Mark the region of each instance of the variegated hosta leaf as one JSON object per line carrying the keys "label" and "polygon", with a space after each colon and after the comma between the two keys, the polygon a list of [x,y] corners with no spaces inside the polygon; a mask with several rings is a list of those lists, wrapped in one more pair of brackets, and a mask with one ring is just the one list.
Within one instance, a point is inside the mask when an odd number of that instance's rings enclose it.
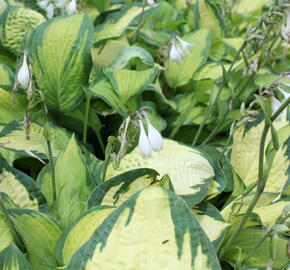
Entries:
{"label": "variegated hosta leaf", "polygon": [[14,75],[11,69],[6,65],[2,63],[0,63],[0,87],[3,86],[8,86],[12,87],[14,83]]}
{"label": "variegated hosta leaf", "polygon": [[[30,129],[29,133],[30,139],[26,139],[26,132],[22,124],[15,122],[11,122],[4,128],[0,134],[0,145],[3,144],[3,148],[11,150],[21,154],[31,156],[27,151],[31,151],[32,153],[42,157],[46,159],[47,153],[47,143],[45,138],[43,134],[44,132],[44,128],[36,123],[31,123]],[[66,146],[69,140],[69,136],[67,132],[62,128],[55,126],[50,125],[49,130],[49,134],[52,148],[52,152],[53,156],[57,156]]]}
{"label": "variegated hosta leaf", "polygon": [[87,84],[91,67],[91,58],[90,51],[92,43],[93,26],[87,14],[80,14],[79,15],[58,17],[57,19],[50,20],[36,28],[31,37],[30,42],[30,53],[33,60],[33,67],[34,73],[38,81],[38,84],[45,97],[45,103],[51,109],[61,111],[68,111],[72,110],[78,106],[82,100],[83,95],[82,86]]}
{"label": "variegated hosta leaf", "polygon": [[195,4],[195,13],[194,11],[195,18],[195,23],[198,28],[204,28],[209,30],[212,34],[214,38],[218,38],[222,37],[224,31],[223,28],[223,23],[221,18],[219,15],[217,8],[211,1],[205,0],[197,0]]}
{"label": "variegated hosta leaf", "polygon": [[262,10],[263,7],[269,4],[269,1],[267,0],[258,0],[254,1],[248,0],[241,0],[235,4],[233,8],[233,12],[238,13],[244,15],[257,11]]}
{"label": "variegated hosta leaf", "polygon": [[56,249],[56,257],[60,265],[67,265],[71,258],[74,253],[84,244],[90,239],[94,232],[97,228],[104,220],[115,208],[103,206],[99,206],[90,210],[90,211],[83,216],[78,219],[65,229],[60,238],[57,244]]}
{"label": "variegated hosta leaf", "polygon": [[224,239],[227,228],[230,224],[226,222],[225,222],[223,218],[219,212],[212,204],[205,202],[204,202],[193,208],[192,209],[193,213],[195,213],[201,227],[205,232],[208,237],[211,241],[214,247],[215,247],[217,251],[219,247]]}
{"label": "variegated hosta leaf", "polygon": [[8,6],[1,16],[0,31],[1,44],[6,48],[12,52],[18,54],[24,49],[22,44],[26,33],[32,28],[34,28],[38,25],[45,21],[45,19],[43,15],[31,9],[23,7],[12,6]]}
{"label": "variegated hosta leaf", "polygon": [[81,270],[104,269],[137,269],[141,270],[154,269],[166,270],[185,269],[221,269],[213,247],[186,203],[172,192],[158,187],[151,187],[136,193],[110,214],[96,230],[90,240],[79,249],[73,256],[66,269],[71,270],[76,269]]}
{"label": "variegated hosta leaf", "polygon": [[[137,4],[137,5],[124,6],[126,7],[120,11],[110,14],[104,23],[99,25],[95,28],[94,41],[94,43],[97,43],[103,40],[120,37],[126,30],[130,24],[136,17],[142,13],[143,8],[142,6]],[[152,9],[152,7],[148,6],[143,9],[146,11],[150,9]]]}
{"label": "variegated hosta leaf", "polygon": [[106,76],[114,87],[114,90],[117,94],[119,98],[119,106],[124,106],[128,101],[132,97],[137,95],[149,85],[153,81],[156,76],[158,72],[158,68],[154,67],[143,71],[128,70],[124,69],[125,70],[114,69],[108,68],[104,70]]}
{"label": "variegated hosta leaf", "polygon": [[[0,251],[1,251],[7,247],[12,243],[14,242],[14,239],[9,227],[8,223],[4,215],[0,210]],[[2,196],[2,194],[0,194],[1,198]]]}
{"label": "variegated hosta leaf", "polygon": [[5,90],[0,88],[0,124],[7,124],[11,122],[12,121],[19,121],[23,119],[27,103],[24,96],[22,95],[18,95],[18,93],[15,97],[16,99],[15,104],[13,101],[11,92]]}
{"label": "variegated hosta leaf", "polygon": [[198,204],[208,193],[208,188],[215,174],[214,170],[207,158],[202,153],[197,150],[178,143],[172,140],[164,139],[164,147],[162,151],[157,153],[153,153],[152,157],[148,159],[144,159],[137,148],[125,156],[121,161],[120,167],[118,169],[114,169],[112,165],[109,166],[107,171],[106,178],[107,179],[126,171],[139,168],[151,168],[157,171],[162,176],[168,173],[175,191],[178,195],[182,195],[184,199],[189,200],[191,204]]}
{"label": "variegated hosta leaf", "polygon": [[65,150],[59,156],[55,163],[56,198],[56,202],[53,202],[53,196],[51,174],[49,166],[45,167],[39,176],[38,181],[40,188],[47,200],[49,205],[54,207],[56,212],[56,216],[60,219],[63,226],[65,227],[74,220],[86,211],[86,202],[90,192],[92,183],[85,162],[73,135]]}
{"label": "variegated hosta leaf", "polygon": [[[265,269],[271,262],[273,257],[272,269],[282,269],[289,262],[287,254],[287,246],[288,240],[278,237],[274,237],[272,240],[269,236],[255,251],[252,257],[250,257],[243,269]],[[237,236],[230,247],[228,249],[223,258],[223,260],[227,261],[233,265],[236,265],[237,262],[241,262],[249,253],[252,249],[261,239],[265,233],[265,231],[261,229],[257,228],[246,228],[241,231]]]}
{"label": "variegated hosta leaf", "polygon": [[[231,163],[235,171],[247,187],[255,183],[256,183],[258,175],[258,168],[259,148],[261,136],[264,124],[261,118],[257,118],[254,122],[247,123],[238,127],[234,133],[233,142],[233,146],[231,154]],[[267,192],[272,192],[277,193],[281,192],[286,182],[289,178],[289,157],[287,156],[290,140],[289,141],[290,127],[287,120],[283,118],[282,120],[273,122],[278,134],[280,147],[276,154],[270,171],[265,190]],[[266,142],[270,148],[271,133],[269,132]]]}
{"label": "variegated hosta leaf", "polygon": [[182,37],[186,41],[196,45],[190,49],[190,54],[184,57],[181,63],[179,64],[169,59],[167,63],[167,68],[165,71],[165,78],[170,87],[175,88],[182,86],[188,83],[197,69],[207,60],[209,53],[211,45],[211,37],[209,31],[205,29],[201,29]]}
{"label": "variegated hosta leaf", "polygon": [[35,210],[44,210],[47,208],[45,199],[36,184],[34,180],[27,175],[20,171],[16,169],[11,167],[0,157],[0,191],[7,194],[12,200],[17,207],[30,209]]}
{"label": "variegated hosta leaf", "polygon": [[56,243],[61,234],[61,230],[59,225],[50,217],[41,212],[37,212],[32,210],[16,209],[9,210],[9,214],[16,229],[20,236],[23,241],[27,251],[29,261],[34,269],[49,270],[54,269],[58,266],[55,257],[55,249]]}
{"label": "variegated hosta leaf", "polygon": [[31,264],[29,262],[22,252],[13,244],[11,244],[1,252],[0,253],[0,269],[5,270],[32,270]]}
{"label": "variegated hosta leaf", "polygon": [[[90,195],[88,202],[88,207],[90,208],[97,205],[105,205],[118,206],[126,200],[132,195],[138,191],[149,186],[153,184],[155,180],[158,173],[154,170],[150,169],[136,169],[134,170],[128,171],[113,177],[102,183],[96,187]],[[156,181],[157,183],[161,181]]]}
{"label": "variegated hosta leaf", "polygon": [[[264,193],[261,197],[259,201],[253,210],[253,213],[256,213],[260,218],[263,226],[267,226],[268,227],[273,226],[278,218],[282,213],[283,208],[287,205],[290,205],[290,199],[288,198],[282,199],[276,202],[277,194],[271,193]],[[229,221],[231,216],[236,215],[240,215],[245,213],[255,194],[252,193],[244,197],[240,196],[224,208],[221,213],[225,220]]]}

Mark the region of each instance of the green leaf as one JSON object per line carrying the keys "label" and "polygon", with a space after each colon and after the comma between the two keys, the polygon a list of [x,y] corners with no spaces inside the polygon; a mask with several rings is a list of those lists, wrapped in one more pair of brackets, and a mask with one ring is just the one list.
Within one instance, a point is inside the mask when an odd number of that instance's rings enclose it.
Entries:
{"label": "green leaf", "polygon": [[190,49],[190,54],[184,57],[181,63],[179,64],[171,60],[167,60],[167,68],[165,71],[165,78],[170,87],[175,88],[182,86],[188,83],[194,74],[201,65],[205,63],[208,57],[211,45],[211,37],[209,31],[205,29],[201,29],[182,37],[186,41],[196,45]]}
{"label": "green leaf", "polygon": [[175,192],[193,205],[199,203],[208,193],[208,188],[214,177],[214,169],[207,158],[199,151],[190,147],[183,145],[171,140],[165,139],[164,142],[164,149],[159,153],[153,153],[152,157],[145,160],[137,148],[123,157],[119,168],[115,169],[110,165],[107,170],[106,179],[108,179],[119,174],[133,169],[142,168],[150,168],[155,170],[162,176],[168,174],[174,188]]}
{"label": "green leaf", "polygon": [[56,248],[56,257],[58,261],[61,265],[67,265],[74,253],[84,244],[89,240],[97,228],[104,220],[115,209],[114,207],[101,206],[95,207],[74,222],[65,229],[62,234],[58,241]]}
{"label": "green leaf", "polygon": [[158,173],[154,170],[150,169],[135,169],[118,175],[111,178],[102,183],[96,187],[90,195],[88,202],[88,208],[99,205],[104,204],[102,205],[118,206],[130,197],[134,193],[153,184],[155,180]]}
{"label": "green leaf", "polygon": [[16,229],[20,236],[23,241],[27,251],[28,257],[33,269],[37,269],[48,270],[54,269],[58,266],[55,257],[55,250],[56,242],[62,232],[58,224],[51,218],[43,213],[31,210],[17,209],[12,209],[8,211]]}
{"label": "green leaf", "polygon": [[0,269],[11,270],[32,270],[32,268],[29,262],[22,252],[13,244],[10,244],[8,247],[3,250],[0,254]]}
{"label": "green leaf", "polygon": [[91,69],[91,58],[90,51],[92,44],[93,26],[87,14],[80,14],[79,15],[59,17],[48,21],[42,24],[34,30],[30,39],[30,52],[33,62],[33,70],[37,80],[40,89],[43,93],[45,97],[45,102],[49,109],[60,111],[69,111],[74,109],[81,103],[83,95],[82,87],[88,83],[89,73]]}
{"label": "green leaf", "polygon": [[[1,251],[7,247],[12,243],[14,242],[13,234],[11,233],[8,222],[7,222],[6,218],[2,212],[0,210],[0,251]],[[2,194],[0,193],[1,198],[0,199],[2,199]]]}
{"label": "green leaf", "polygon": [[81,269],[107,269],[111,268],[122,269],[169,269],[213,269],[217,270],[221,269],[214,249],[209,240],[201,228],[196,218],[183,200],[172,192],[158,187],[151,187],[136,193],[110,214],[96,230],[90,240],[79,249],[73,256],[66,269],[68,270]]}
{"label": "green leaf", "polygon": [[204,28],[209,30],[212,34],[214,38],[221,38],[223,35],[223,22],[220,16],[219,17],[219,12],[217,8],[211,1],[207,0],[197,0],[195,4],[195,25],[199,28]]}
{"label": "green leaf", "polygon": [[114,91],[116,92],[119,97],[119,103],[117,108],[126,104],[132,97],[137,95],[143,90],[153,81],[156,76],[158,72],[158,68],[154,67],[143,71],[127,70],[118,70],[107,68],[103,72],[110,81],[114,87]]}
{"label": "green leaf", "polygon": [[35,181],[27,175],[20,171],[14,168],[9,166],[4,159],[0,158],[0,190],[5,193],[10,197],[17,207],[30,209],[35,210],[45,211],[47,207],[45,198],[44,197],[35,183]]}
{"label": "green leaf", "polygon": [[[141,14],[143,9],[141,5],[136,4],[134,5],[130,5],[124,6],[126,7],[121,10],[113,13],[109,15],[104,23],[100,25],[97,25],[95,29],[94,39],[94,43],[97,43],[103,40],[105,40],[113,38],[117,38],[124,34],[124,33],[128,28],[128,27],[131,23],[137,16]],[[153,8],[148,6],[144,8],[144,12]]]}
{"label": "green leaf", "polygon": [[267,0],[258,0],[254,1],[248,0],[241,0],[235,4],[233,8],[233,12],[236,13],[243,14],[241,15],[246,15],[253,12],[262,10],[263,7],[269,4],[269,1]]}
{"label": "green leaf", "polygon": [[62,225],[65,227],[74,220],[86,211],[86,202],[89,195],[92,184],[84,159],[76,142],[74,136],[72,136],[65,150],[59,156],[55,164],[56,195],[57,199],[56,202],[53,202],[53,196],[51,174],[49,167],[45,167],[37,180],[41,190],[48,201],[49,206],[52,206],[56,211],[55,215],[60,219]]}
{"label": "green leaf", "polygon": [[0,87],[1,85],[5,86],[9,86],[12,87],[14,82],[14,75],[12,70],[6,65],[2,63],[0,63]]}
{"label": "green leaf", "polygon": [[10,51],[14,53],[14,54],[18,54],[24,50],[23,41],[25,36],[27,32],[34,28],[38,25],[45,21],[45,19],[43,15],[29,8],[13,6],[9,6],[3,13],[0,18],[0,36],[1,44]]}
{"label": "green leaf", "polygon": [[[43,135],[44,129],[43,127],[35,123],[31,123],[29,135],[30,135],[30,139],[26,139],[26,133],[23,126],[19,123],[15,122],[11,122],[4,128],[0,134],[0,144],[2,143],[4,148],[14,151],[21,154],[31,156],[27,153],[27,149],[28,150],[41,157],[46,159],[47,152],[46,141]],[[57,156],[64,148],[69,140],[69,136],[67,132],[63,129],[59,127],[51,125],[49,128],[51,144],[52,144],[52,152],[53,156]]]}

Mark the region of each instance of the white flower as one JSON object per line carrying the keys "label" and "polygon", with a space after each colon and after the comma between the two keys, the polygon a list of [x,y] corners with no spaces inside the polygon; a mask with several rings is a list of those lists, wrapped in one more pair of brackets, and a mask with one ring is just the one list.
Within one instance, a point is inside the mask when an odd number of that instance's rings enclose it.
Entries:
{"label": "white flower", "polygon": [[76,13],[77,9],[77,7],[76,0],[71,0],[68,6],[67,10],[68,14],[71,14],[69,15]]}
{"label": "white flower", "polygon": [[23,88],[27,88],[29,84],[30,78],[30,74],[27,62],[27,52],[24,52],[23,62],[21,67],[17,75],[17,81],[21,84]]}
{"label": "white flower", "polygon": [[289,98],[290,94],[290,93],[286,91],[279,87],[277,87],[277,88],[284,97],[285,99]]}
{"label": "white flower", "polygon": [[161,135],[157,129],[153,127],[146,113],[144,111],[143,114],[147,122],[148,128],[148,137],[149,143],[153,151],[161,151],[163,148],[163,140]]}
{"label": "white flower", "polygon": [[188,51],[194,46],[196,45],[185,41],[180,38],[181,37],[176,36],[176,37],[179,41],[181,43],[183,54],[187,54],[191,53]]}
{"label": "white flower", "polygon": [[[272,114],[273,114],[279,109],[282,104],[274,95],[271,98],[271,104]],[[277,120],[281,120],[282,118],[282,113],[275,119]]]}
{"label": "white flower", "polygon": [[154,5],[155,3],[155,1],[153,0],[147,0],[147,4],[150,5]]}
{"label": "white flower", "polygon": [[290,43],[290,9],[289,7],[287,14],[286,25],[284,26],[283,24],[281,32],[282,37],[286,42]]}
{"label": "white flower", "polygon": [[139,143],[138,142],[139,149],[144,158],[148,158],[151,157],[152,153],[148,138],[147,137],[142,121],[142,120],[139,119],[140,132]]}
{"label": "white flower", "polygon": [[183,53],[181,49],[177,46],[175,38],[173,38],[172,41],[172,46],[170,52],[170,54],[169,55],[171,60],[174,61],[179,64],[181,63],[183,57]]}
{"label": "white flower", "polygon": [[40,8],[45,9],[46,9],[49,3],[49,0],[41,0],[43,1],[38,1],[37,4]]}
{"label": "white flower", "polygon": [[47,18],[50,19],[54,17],[54,10],[55,8],[53,4],[51,2],[45,9]]}

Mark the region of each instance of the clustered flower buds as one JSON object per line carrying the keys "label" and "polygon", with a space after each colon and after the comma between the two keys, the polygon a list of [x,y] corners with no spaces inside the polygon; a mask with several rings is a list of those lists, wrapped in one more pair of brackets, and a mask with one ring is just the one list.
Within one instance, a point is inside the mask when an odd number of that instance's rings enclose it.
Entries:
{"label": "clustered flower buds", "polygon": [[[156,130],[158,129],[154,128],[149,119],[146,113],[146,112],[143,111],[141,116],[138,112],[139,121],[140,133],[139,142],[138,146],[140,151],[144,158],[150,158],[152,154],[152,150],[155,151],[161,151],[163,148],[163,140],[161,134]],[[146,120],[148,128],[148,137],[146,134],[144,126],[142,121],[142,117],[143,115]]]}
{"label": "clustered flower buds", "polygon": [[38,6],[46,11],[46,15],[48,19],[50,19],[54,17],[54,14],[55,8],[59,8],[63,10],[64,10],[66,6],[66,12],[70,15],[76,13],[77,9],[77,5],[76,0],[70,0],[70,1],[67,6],[66,4],[67,0],[42,0],[37,2]]}
{"label": "clustered flower buds", "polygon": [[[172,46],[170,51],[169,56],[171,60],[176,62],[176,63],[180,64],[185,55],[187,55],[190,53],[190,49],[194,46],[194,44],[186,42],[179,37],[177,36],[173,36],[173,37],[171,40]],[[181,46],[180,48],[177,43],[179,40],[179,42]]]}
{"label": "clustered flower buds", "polygon": [[283,39],[288,43],[290,44],[290,8],[288,8],[287,15],[286,24],[282,26],[281,34]]}
{"label": "clustered flower buds", "polygon": [[27,52],[24,52],[23,62],[21,67],[18,72],[17,77],[17,81],[23,88],[27,88],[29,86],[30,78],[30,74],[28,65],[27,60]]}

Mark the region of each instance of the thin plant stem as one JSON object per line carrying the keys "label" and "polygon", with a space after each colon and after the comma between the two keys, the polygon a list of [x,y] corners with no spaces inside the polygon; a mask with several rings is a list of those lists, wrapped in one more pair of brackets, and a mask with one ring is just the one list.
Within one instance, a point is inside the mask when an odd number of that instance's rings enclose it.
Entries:
{"label": "thin plant stem", "polygon": [[[212,111],[215,106],[214,106],[218,100],[224,87],[226,83],[226,79],[224,77],[222,83],[220,86],[218,90],[218,92],[211,106],[209,106],[207,111],[206,112],[205,117],[204,117],[202,122],[198,129],[198,130],[193,140],[192,145],[192,146],[196,145],[197,141],[198,140],[201,133],[202,132],[205,125],[212,112]],[[235,56],[225,76],[228,78],[230,76],[235,63],[236,63],[240,54],[244,49],[246,46],[247,42],[245,40],[243,44],[241,47],[240,47]]]}
{"label": "thin plant stem", "polygon": [[52,184],[53,200],[55,203],[57,195],[56,188],[56,183],[55,170],[55,166],[53,158],[52,151],[51,143],[50,139],[46,139],[47,147],[48,151],[48,155],[50,167],[51,172]]}
{"label": "thin plant stem", "polygon": [[146,2],[144,2],[142,8],[140,21],[135,32],[133,37],[132,40],[135,41],[137,37],[142,26],[143,19],[145,10]]}
{"label": "thin plant stem", "polygon": [[16,242],[17,246],[23,251],[25,251],[25,247],[24,246],[21,238],[16,230],[12,221],[5,206],[3,202],[3,199],[1,195],[0,196],[0,210],[4,215],[7,222],[9,228],[13,237]]}
{"label": "thin plant stem", "polygon": [[[219,254],[219,258],[222,258],[223,256],[245,224],[247,220],[257,203],[264,190],[267,181],[268,175],[264,175],[264,156],[266,140],[268,132],[270,128],[270,124],[266,122],[265,123],[260,142],[259,153],[259,164],[258,171],[257,190],[253,198],[242,219],[228,240],[222,248]],[[280,114],[290,103],[290,97],[288,97],[274,114],[272,115],[271,120],[274,121]]]}
{"label": "thin plant stem", "polygon": [[86,93],[86,98],[85,109],[85,113],[83,129],[83,143],[85,144],[87,141],[87,137],[88,121],[89,112],[91,96],[89,93]]}

